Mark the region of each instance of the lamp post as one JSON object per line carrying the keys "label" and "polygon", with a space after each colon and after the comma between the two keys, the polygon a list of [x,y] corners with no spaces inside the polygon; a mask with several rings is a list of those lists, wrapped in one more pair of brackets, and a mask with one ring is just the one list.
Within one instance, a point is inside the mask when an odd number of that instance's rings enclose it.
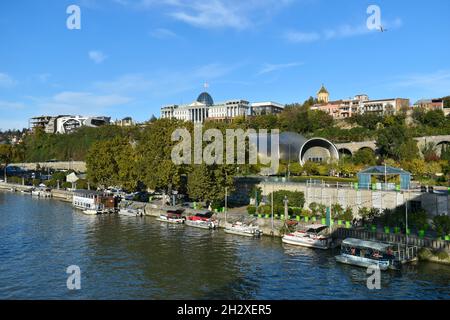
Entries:
{"label": "lamp post", "polygon": [[284,209],[285,221],[287,220],[288,214],[288,203],[289,201],[286,195],[283,201],[284,205]]}

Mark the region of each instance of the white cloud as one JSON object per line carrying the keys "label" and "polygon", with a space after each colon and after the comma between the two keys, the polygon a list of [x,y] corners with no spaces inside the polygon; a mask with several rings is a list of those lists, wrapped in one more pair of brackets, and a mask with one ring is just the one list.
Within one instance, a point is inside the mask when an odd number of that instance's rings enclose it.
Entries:
{"label": "white cloud", "polygon": [[100,81],[94,82],[93,87],[104,91],[117,93],[118,92],[133,92],[144,91],[148,90],[152,87],[154,82],[145,78],[142,74],[125,74],[111,81]]}
{"label": "white cloud", "polygon": [[24,109],[26,105],[21,102],[17,102],[1,101],[0,99],[0,110],[4,111],[8,111]]}
{"label": "white cloud", "polygon": [[158,28],[150,32],[150,35],[155,38],[159,39],[163,39],[176,38],[177,36],[178,35],[174,32],[168,29],[162,28]]}
{"label": "white cloud", "polygon": [[285,33],[284,38],[290,42],[295,43],[303,43],[314,42],[320,40],[321,36],[319,33],[315,32],[309,32],[293,31],[289,31]]}
{"label": "white cloud", "polygon": [[285,69],[296,67],[297,67],[303,64],[304,63],[298,62],[292,62],[294,63],[276,64],[265,64],[261,70],[257,73],[257,75],[261,75],[273,72],[280,70]]}
{"label": "white cloud", "polygon": [[118,4],[137,9],[151,10],[157,7],[161,7],[165,9],[168,15],[174,19],[196,27],[207,28],[231,28],[239,30],[245,29],[275,14],[282,8],[293,2],[293,0],[192,0],[188,1],[176,0],[142,0],[135,2],[128,0],[112,0]]}
{"label": "white cloud", "polygon": [[[314,42],[322,40],[330,40],[354,37],[379,32],[378,30],[369,30],[365,24],[357,25],[350,25],[346,24],[335,28],[327,29],[320,31],[310,31],[312,32],[296,31],[292,30],[285,32],[284,37],[287,41],[294,43],[303,43]],[[391,22],[387,22],[383,23],[383,27],[390,30],[393,30],[401,27],[404,24],[400,18],[397,18]]]}
{"label": "white cloud", "polygon": [[84,114],[91,115],[108,112],[108,108],[119,106],[129,102],[133,99],[116,94],[102,95],[96,94],[89,92],[83,92],[63,91],[50,97],[36,98],[31,97],[34,101],[39,113],[46,114]]}
{"label": "white cloud", "polygon": [[423,94],[428,93],[426,94],[441,96],[445,96],[450,94],[450,70],[439,70],[439,71],[428,73],[418,73],[405,75],[400,77],[388,85],[391,87],[398,87],[412,89],[416,92]]}
{"label": "white cloud", "polygon": [[99,64],[103,62],[107,57],[103,52],[96,50],[90,50],[88,54],[90,59],[96,63]]}
{"label": "white cloud", "polygon": [[12,78],[12,77],[5,73],[0,73],[0,87],[7,88],[9,88],[15,86],[17,83],[17,81]]}

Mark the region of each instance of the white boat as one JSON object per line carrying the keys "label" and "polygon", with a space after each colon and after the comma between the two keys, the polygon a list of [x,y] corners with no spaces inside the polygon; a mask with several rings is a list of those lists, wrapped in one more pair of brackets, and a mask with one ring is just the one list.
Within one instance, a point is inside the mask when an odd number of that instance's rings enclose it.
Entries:
{"label": "white boat", "polygon": [[283,236],[282,242],[287,244],[320,249],[330,249],[332,245],[332,239],[330,236],[322,234],[329,228],[327,226],[319,224],[314,225],[310,225],[306,226],[303,230],[297,231]]}
{"label": "white boat", "polygon": [[393,245],[386,243],[374,241],[369,241],[351,238],[346,238],[341,245],[341,254],[335,257],[336,261],[340,263],[353,265],[366,268],[372,266],[378,266],[380,270],[394,269],[398,269],[401,264],[400,262],[396,260],[395,253],[393,250]]}
{"label": "white boat", "polygon": [[45,198],[50,198],[52,196],[51,191],[50,189],[46,188],[39,188],[31,191],[31,195],[36,197]]}
{"label": "white boat", "polygon": [[183,210],[177,209],[179,210],[167,210],[166,214],[161,214],[157,219],[158,221],[170,223],[175,224],[183,224],[185,220],[182,214],[185,211]]}
{"label": "white boat", "polygon": [[254,237],[258,237],[262,235],[264,233],[257,226],[247,225],[246,225],[241,222],[237,222],[225,228],[225,232],[230,234],[234,234],[243,236]]}
{"label": "white boat", "polygon": [[95,215],[100,214],[99,211],[90,209],[86,210],[83,210],[82,212],[87,215]]}
{"label": "white boat", "polygon": [[143,212],[142,209],[124,208],[119,210],[119,215],[124,216],[128,216],[132,217],[143,216]]}
{"label": "white boat", "polygon": [[217,228],[218,224],[216,219],[212,219],[212,217],[214,213],[210,211],[206,211],[204,212],[199,212],[196,214],[192,216],[187,217],[184,223],[189,226],[205,229],[213,229]]}

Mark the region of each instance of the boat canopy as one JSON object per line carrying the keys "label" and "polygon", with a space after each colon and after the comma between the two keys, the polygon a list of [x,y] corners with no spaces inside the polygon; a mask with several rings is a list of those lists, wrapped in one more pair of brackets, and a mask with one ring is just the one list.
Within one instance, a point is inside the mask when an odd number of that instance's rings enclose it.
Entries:
{"label": "boat canopy", "polygon": [[362,248],[367,248],[376,250],[381,251],[386,251],[393,245],[386,243],[371,241],[362,240],[353,238],[347,238],[342,242],[342,246],[346,246]]}
{"label": "boat canopy", "polygon": [[307,232],[313,232],[318,233],[328,228],[326,225],[319,224],[315,224],[313,225],[308,225],[304,227]]}
{"label": "boat canopy", "polygon": [[210,218],[212,217],[214,213],[208,210],[203,210],[205,211],[197,211],[195,215],[195,216],[203,218]]}

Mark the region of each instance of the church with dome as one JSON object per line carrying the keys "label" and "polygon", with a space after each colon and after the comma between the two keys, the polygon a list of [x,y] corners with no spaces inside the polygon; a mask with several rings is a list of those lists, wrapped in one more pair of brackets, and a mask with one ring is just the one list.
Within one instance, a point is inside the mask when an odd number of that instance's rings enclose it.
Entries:
{"label": "church with dome", "polygon": [[[250,108],[250,103],[245,100],[227,100],[227,101],[215,104],[213,99],[208,92],[204,91],[198,97],[195,101],[190,104],[165,106],[161,108],[161,118],[177,119],[197,123],[202,123],[206,121],[217,121],[228,122],[237,117],[244,117],[247,115]],[[208,87],[205,84],[205,89]]]}

